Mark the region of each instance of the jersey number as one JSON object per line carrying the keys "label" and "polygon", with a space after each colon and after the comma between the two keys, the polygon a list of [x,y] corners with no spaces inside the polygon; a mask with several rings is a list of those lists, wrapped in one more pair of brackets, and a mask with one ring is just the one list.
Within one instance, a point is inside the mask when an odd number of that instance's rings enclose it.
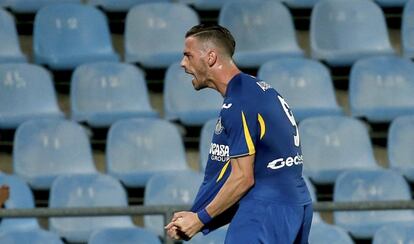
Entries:
{"label": "jersey number", "polygon": [[290,108],[289,107],[287,103],[282,97],[278,95],[278,98],[282,106],[285,113],[292,125],[295,129],[294,140],[294,144],[297,148],[298,147],[300,146],[300,142],[299,133],[298,127],[295,120]]}

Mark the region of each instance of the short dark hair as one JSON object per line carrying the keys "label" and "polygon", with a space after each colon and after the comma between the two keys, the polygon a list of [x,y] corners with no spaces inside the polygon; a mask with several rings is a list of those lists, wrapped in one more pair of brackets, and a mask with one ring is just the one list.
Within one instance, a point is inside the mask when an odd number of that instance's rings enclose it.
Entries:
{"label": "short dark hair", "polygon": [[220,46],[231,58],[234,53],[236,44],[234,38],[228,29],[222,26],[218,25],[212,25],[200,24],[195,26],[194,26],[186,33],[185,37],[195,36],[200,39],[204,41],[210,40],[214,42],[215,44]]}

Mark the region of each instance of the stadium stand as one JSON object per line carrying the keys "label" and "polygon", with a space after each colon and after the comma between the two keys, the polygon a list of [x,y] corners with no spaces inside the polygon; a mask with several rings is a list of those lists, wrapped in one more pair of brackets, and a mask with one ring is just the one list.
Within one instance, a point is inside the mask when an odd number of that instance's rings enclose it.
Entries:
{"label": "stadium stand", "polygon": [[213,231],[207,235],[204,235],[200,233],[195,236],[189,241],[183,243],[194,244],[220,244],[225,243],[225,238],[227,231],[227,226],[225,226]]}
{"label": "stadium stand", "polygon": [[71,70],[84,63],[99,61],[119,61],[119,56],[113,49],[112,42],[106,17],[101,11],[91,6],[78,4],[63,3],[57,4],[49,5],[39,10],[36,14],[33,30],[33,45],[34,59],[37,64],[42,64],[46,65],[52,69],[61,70]]}
{"label": "stadium stand", "polygon": [[147,230],[143,228],[137,227],[131,227],[129,228],[109,228],[98,230],[92,233],[89,239],[88,244],[112,244],[116,243],[129,244],[161,244],[160,239],[154,234]]}
{"label": "stadium stand", "polygon": [[5,129],[15,129],[26,120],[38,118],[62,118],[64,115],[58,106],[57,102],[56,93],[54,89],[51,74],[45,69],[36,65],[24,63],[6,63],[0,65],[0,128]]}
{"label": "stadium stand", "polygon": [[354,244],[353,240],[352,239],[348,233],[342,228],[338,226],[328,224],[324,223],[317,223],[312,225],[310,234],[309,239],[309,244],[334,244],[332,243],[339,244]]}
{"label": "stadium stand", "polygon": [[401,243],[410,243],[414,242],[414,223],[401,223],[399,224],[394,224],[386,225],[377,230],[373,238],[372,244],[378,244]]}
{"label": "stadium stand", "polygon": [[144,74],[140,69],[130,64],[111,62],[100,62],[96,63],[90,63],[81,65],[76,68],[72,76],[71,85],[71,118],[78,122],[84,122],[93,127],[109,127],[116,121],[122,119],[136,117],[157,117],[157,112],[150,106],[148,91]]}
{"label": "stadium stand", "polygon": [[33,189],[39,189],[48,190],[57,176],[65,174],[87,173],[88,174],[97,173],[94,162],[90,143],[85,130],[75,122],[64,120],[48,119],[31,120],[27,121],[18,127],[15,136],[13,151],[13,161],[14,173],[27,181]]}
{"label": "stadium stand", "polygon": [[9,7],[13,12],[20,13],[35,13],[43,7],[53,4],[60,3],[80,3],[83,1],[81,0],[0,0],[0,6],[2,6]]}
{"label": "stadium stand", "polygon": [[16,28],[16,24],[15,21],[14,16],[5,10],[0,8],[0,43],[2,43],[0,46],[0,63],[13,62],[23,62],[28,61],[26,57],[22,52],[20,48],[20,43]]}
{"label": "stadium stand", "polygon": [[63,243],[59,236],[52,232],[47,231],[40,229],[35,229],[33,230],[15,230],[11,231],[3,232],[0,233],[0,243],[15,244],[20,243],[41,244],[63,244]]}
{"label": "stadium stand", "polygon": [[411,58],[410,59],[414,58],[414,4],[414,0],[411,0],[406,2],[404,6],[401,21],[401,37],[402,55],[407,58]]}
{"label": "stadium stand", "polygon": [[136,5],[145,3],[164,2],[171,2],[171,0],[88,0],[88,4],[90,4],[94,6],[98,6],[102,8],[106,11],[121,12],[126,12]]}

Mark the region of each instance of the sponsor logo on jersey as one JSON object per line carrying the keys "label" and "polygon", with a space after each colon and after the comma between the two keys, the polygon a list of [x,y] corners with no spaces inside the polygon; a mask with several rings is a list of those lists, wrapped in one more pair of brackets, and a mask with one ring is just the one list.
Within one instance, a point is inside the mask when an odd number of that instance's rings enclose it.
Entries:
{"label": "sponsor logo on jersey", "polygon": [[224,128],[221,122],[221,117],[219,117],[216,123],[215,130],[215,134],[217,135],[221,134]]}
{"label": "sponsor logo on jersey", "polygon": [[229,160],[229,146],[227,145],[218,144],[214,143],[211,143],[210,150],[209,152],[211,160],[216,161],[225,162]]}
{"label": "sponsor logo on jersey", "polygon": [[303,155],[296,154],[298,155],[289,157],[285,158],[279,158],[272,161],[268,163],[267,168],[269,168],[275,170],[285,167],[291,167],[297,165],[303,164]]}
{"label": "sponsor logo on jersey", "polygon": [[224,103],[222,106],[222,108],[227,109],[229,109],[232,105],[232,103],[227,103],[229,104]]}
{"label": "sponsor logo on jersey", "polygon": [[268,89],[272,88],[269,84],[263,81],[259,81],[255,83],[264,91],[268,90]]}

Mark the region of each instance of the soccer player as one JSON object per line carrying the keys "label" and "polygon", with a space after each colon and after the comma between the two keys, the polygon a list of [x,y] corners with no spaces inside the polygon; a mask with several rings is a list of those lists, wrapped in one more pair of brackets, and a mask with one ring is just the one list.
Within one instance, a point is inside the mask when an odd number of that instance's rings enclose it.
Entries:
{"label": "soccer player", "polygon": [[307,243],[312,219],[312,201],[302,175],[303,157],[301,151],[298,128],[290,108],[282,96],[266,82],[241,72],[232,60],[235,47],[234,39],[228,30],[218,25],[209,26],[199,25],[193,27],[186,33],[184,55],[181,64],[185,71],[193,76],[192,84],[197,91],[207,87],[217,90],[225,99],[215,129],[210,149],[209,158],[205,171],[205,176],[191,210],[175,213],[170,223],[165,227],[169,236],[174,239],[187,239],[192,237],[200,230],[205,234],[229,222],[230,223],[226,237],[226,243],[234,244],[277,243],[285,244],[292,243]]}

